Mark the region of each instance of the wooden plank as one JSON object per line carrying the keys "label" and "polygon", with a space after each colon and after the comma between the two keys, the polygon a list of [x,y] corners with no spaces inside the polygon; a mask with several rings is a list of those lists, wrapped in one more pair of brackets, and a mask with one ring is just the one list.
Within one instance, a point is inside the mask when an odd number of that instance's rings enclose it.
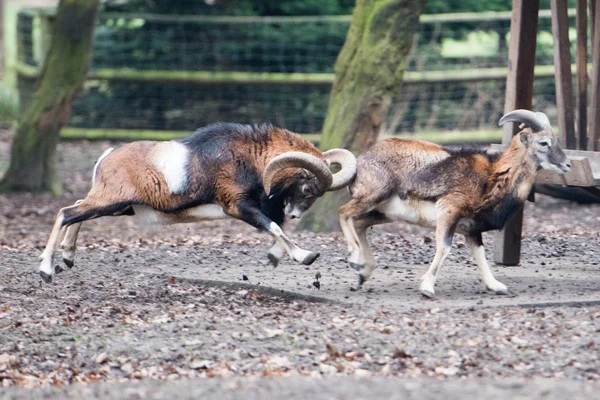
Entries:
{"label": "wooden plank", "polygon": [[[539,0],[513,0],[512,5],[511,30],[509,47],[505,105],[504,109],[505,113],[517,109],[531,109],[533,90],[533,84],[539,4]],[[494,261],[499,264],[510,265],[519,264],[520,256],[522,223],[523,219],[523,208],[506,224],[504,229],[497,233],[495,238]],[[503,143],[509,143],[518,129],[518,124],[510,123],[504,126]]]}
{"label": "wooden plank", "polygon": [[577,12],[576,17],[576,30],[577,34],[576,41],[576,64],[577,86],[577,149],[583,150],[587,148],[587,61],[587,0],[577,0],[576,8]]}
{"label": "wooden plank", "polygon": [[590,0],[595,2],[594,23],[594,35],[592,39],[592,75],[591,79],[592,83],[592,88],[590,106],[590,113],[589,117],[590,121],[590,126],[588,136],[588,150],[600,151],[600,66],[600,0]]}
{"label": "wooden plank", "polygon": [[554,61],[556,84],[556,96],[560,142],[567,148],[572,149],[576,148],[576,140],[574,128],[574,109],[572,79],[570,55],[570,44],[568,34],[569,27],[567,11],[567,3],[563,0],[551,0],[553,42],[554,52]]}
{"label": "wooden plank", "polygon": [[[284,23],[306,23],[351,22],[352,15],[346,15],[300,16],[219,16],[197,15],[173,15],[150,13],[137,13],[105,12],[99,14],[99,18],[106,19],[120,19],[125,20],[138,19],[151,22],[200,23],[208,24],[210,23],[223,24],[246,23],[271,23],[275,24]],[[511,11],[488,11],[486,12],[468,12],[433,14],[420,14],[419,23],[424,24],[479,22],[483,22],[506,21],[511,19]],[[538,13],[541,18],[550,18],[550,10],[542,10]],[[26,11],[32,13],[43,12],[48,13],[50,9],[33,9]],[[575,16],[576,9],[569,9],[567,14],[571,17]]]}
{"label": "wooden plank", "polygon": [[[88,80],[98,80],[165,83],[220,84],[238,83],[243,84],[303,85],[326,86],[331,85],[335,77],[334,73],[261,73],[233,71],[145,70],[126,68],[104,68],[92,70],[88,73]],[[506,80],[507,68],[502,67],[441,71],[405,71],[403,81],[406,84],[468,82],[500,80]],[[17,62],[14,67],[21,77],[36,79],[40,74],[41,68],[21,62]],[[542,65],[534,67],[534,75],[541,78],[554,76],[554,65]],[[571,69],[575,72],[576,66],[572,65]],[[591,69],[591,63],[587,67]]]}

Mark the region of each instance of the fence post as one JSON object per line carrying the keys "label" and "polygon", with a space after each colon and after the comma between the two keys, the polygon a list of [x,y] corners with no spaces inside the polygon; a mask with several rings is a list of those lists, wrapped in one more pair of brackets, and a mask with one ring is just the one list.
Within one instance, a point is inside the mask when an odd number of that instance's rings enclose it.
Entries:
{"label": "fence post", "polygon": [[38,66],[43,66],[51,41],[52,33],[53,16],[44,12],[40,12],[36,18],[33,25],[32,42],[33,58]]}
{"label": "fence post", "polygon": [[[517,109],[530,109],[532,104],[537,29],[538,23],[539,0],[513,0],[512,6],[511,33],[509,47],[508,68],[505,103],[505,113]],[[496,234],[494,257],[495,264],[516,265],[520,260],[521,236],[523,217],[523,207],[506,225],[505,228]],[[503,141],[504,145],[510,143],[514,134],[518,131],[518,124],[507,122],[504,126]]]}

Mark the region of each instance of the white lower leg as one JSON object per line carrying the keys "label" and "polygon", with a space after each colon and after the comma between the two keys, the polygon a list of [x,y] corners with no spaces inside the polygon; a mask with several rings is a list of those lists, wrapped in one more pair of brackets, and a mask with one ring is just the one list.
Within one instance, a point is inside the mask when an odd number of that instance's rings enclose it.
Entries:
{"label": "white lower leg", "polygon": [[361,285],[369,279],[375,267],[375,260],[366,235],[366,229],[359,227],[360,228],[356,231],[359,242],[359,250],[353,252],[348,262],[353,263],[359,267],[358,271],[359,279],[359,284]]}
{"label": "white lower leg", "polygon": [[469,246],[472,252],[475,259],[477,265],[480,271],[481,277],[487,289],[495,292],[499,294],[507,294],[508,290],[506,286],[502,283],[495,279],[492,272],[488,262],[485,256],[485,252],[484,247],[474,244],[469,243]]}
{"label": "white lower leg", "polygon": [[72,225],[67,228],[66,233],[63,240],[60,245],[60,247],[62,250],[62,257],[65,263],[69,266],[73,266],[74,257],[76,249],[76,243],[79,231],[82,223],[77,223]]}
{"label": "white lower leg", "polygon": [[424,295],[431,298],[434,294],[434,288],[436,280],[442,265],[444,261],[449,254],[451,249],[450,246],[444,245],[437,248],[435,256],[428,270],[421,279],[420,292]]}
{"label": "white lower leg", "polygon": [[319,255],[310,251],[301,249],[292,242],[287,237],[276,223],[272,222],[269,227],[269,231],[278,241],[292,259],[298,262],[305,264],[309,264],[313,262]]}
{"label": "white lower leg", "polygon": [[54,253],[56,246],[60,233],[62,227],[62,223],[64,218],[64,209],[61,209],[58,214],[55,223],[51,232],[50,237],[44,250],[40,256],[40,261],[39,272],[47,275],[48,276],[52,276],[54,272],[53,261]]}
{"label": "white lower leg", "polygon": [[40,257],[41,263],[40,261],[39,271],[44,279],[48,282],[50,281],[54,272],[53,260],[54,254],[61,230],[63,228],[64,214],[65,211],[76,207],[82,202],[78,200],[73,206],[65,207],[59,211],[46,246]]}
{"label": "white lower leg", "polygon": [[340,227],[348,245],[348,252],[354,252],[359,249],[359,245],[355,239],[350,227],[348,226],[353,223],[352,218],[348,218],[344,216],[340,216]]}

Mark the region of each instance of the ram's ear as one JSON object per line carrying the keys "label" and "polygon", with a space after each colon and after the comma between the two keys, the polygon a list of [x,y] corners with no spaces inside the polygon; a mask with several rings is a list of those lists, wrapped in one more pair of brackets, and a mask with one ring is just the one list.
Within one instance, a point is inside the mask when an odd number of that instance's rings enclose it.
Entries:
{"label": "ram's ear", "polygon": [[522,143],[526,146],[528,146],[531,142],[532,138],[532,134],[529,132],[522,132],[520,133],[519,134],[519,138],[521,142]]}

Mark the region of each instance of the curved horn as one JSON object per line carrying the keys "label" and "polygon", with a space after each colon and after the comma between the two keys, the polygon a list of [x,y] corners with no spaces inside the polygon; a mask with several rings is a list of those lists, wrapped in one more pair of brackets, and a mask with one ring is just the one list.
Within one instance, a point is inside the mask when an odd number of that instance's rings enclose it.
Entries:
{"label": "curved horn", "polygon": [[327,191],[332,191],[340,189],[346,186],[355,178],[357,169],[357,161],[355,156],[349,151],[345,149],[341,149],[334,149],[324,152],[324,156],[333,164],[339,164],[342,169],[333,175],[333,182]]}
{"label": "curved horn", "polygon": [[508,122],[522,122],[530,126],[534,132],[538,132],[548,128],[552,129],[550,122],[548,118],[544,113],[540,112],[533,112],[529,110],[522,109],[518,109],[508,113],[503,116],[499,121],[499,126],[501,126]]}
{"label": "curved horn", "polygon": [[263,175],[263,185],[267,196],[270,192],[272,180],[276,173],[280,170],[286,168],[303,168],[314,174],[317,179],[317,188],[322,192],[328,191],[333,181],[333,176],[327,164],[321,159],[307,153],[294,151],[284,153],[271,159],[265,168]]}

